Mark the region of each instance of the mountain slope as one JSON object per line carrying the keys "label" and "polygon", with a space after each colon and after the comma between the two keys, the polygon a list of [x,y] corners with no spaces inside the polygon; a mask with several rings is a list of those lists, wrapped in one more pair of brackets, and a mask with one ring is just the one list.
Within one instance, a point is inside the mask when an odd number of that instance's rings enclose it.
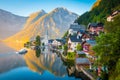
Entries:
{"label": "mountain slope", "polygon": [[[120,0],[97,0],[97,2],[96,1],[95,5],[93,5],[92,10],[87,12],[82,15],[76,20],[74,21],[80,24],[83,24],[88,25],[88,23],[93,22],[105,22],[106,21],[106,17],[108,16],[113,12],[114,8],[115,8],[120,5]],[[97,6],[95,6],[97,3],[99,3]]]}
{"label": "mountain slope", "polygon": [[66,30],[68,29],[70,24],[74,22],[74,20],[79,16],[76,14],[71,12],[64,8],[60,8],[62,7],[58,8],[57,8],[50,12],[51,13],[45,14],[41,17],[36,16],[32,16],[37,14],[38,16],[39,14],[40,13],[35,13],[29,17],[25,25],[24,29],[15,35],[7,39],[7,41],[18,40],[23,41],[27,41],[32,38],[36,37],[38,35],[42,36],[42,37],[48,33],[49,38],[54,38],[61,37]]}
{"label": "mountain slope", "polygon": [[92,9],[90,10],[92,10],[100,4],[101,0],[97,0],[92,7]]}
{"label": "mountain slope", "polygon": [[11,36],[19,31],[23,28],[24,23],[25,23],[27,18],[25,17],[15,15],[9,12],[5,11],[1,9],[0,10],[0,39],[4,39],[10,36]]}

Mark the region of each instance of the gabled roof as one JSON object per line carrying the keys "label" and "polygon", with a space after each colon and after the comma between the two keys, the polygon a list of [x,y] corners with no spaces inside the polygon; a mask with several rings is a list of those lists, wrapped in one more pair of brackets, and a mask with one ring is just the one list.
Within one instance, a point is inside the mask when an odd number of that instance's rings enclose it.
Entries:
{"label": "gabled roof", "polygon": [[62,42],[62,39],[54,39],[57,40],[55,41]]}
{"label": "gabled roof", "polygon": [[87,40],[86,42],[92,46],[94,46],[96,43],[96,41],[94,40]]}
{"label": "gabled roof", "polygon": [[68,38],[72,41],[70,42],[82,42],[81,38],[79,36],[79,39],[77,39],[77,35],[73,35]]}
{"label": "gabled roof", "polygon": [[51,39],[47,41],[50,43],[51,43],[55,40],[64,44],[66,43],[66,40],[62,38],[63,39]]}
{"label": "gabled roof", "polygon": [[103,27],[104,24],[100,22],[101,23],[90,23],[88,24],[88,28],[89,30],[90,26],[92,27],[96,27],[94,28],[99,27]]}
{"label": "gabled roof", "polygon": [[90,62],[88,58],[76,58],[76,64],[90,64]]}
{"label": "gabled roof", "polygon": [[97,23],[90,23],[88,24],[88,28],[89,30],[90,26],[95,27],[97,27]]}
{"label": "gabled roof", "polygon": [[47,43],[52,43],[53,41],[53,39],[51,39],[47,41],[49,42]]}
{"label": "gabled roof", "polygon": [[83,51],[77,51],[77,54],[85,54],[85,52]]}
{"label": "gabled roof", "polygon": [[78,23],[75,23],[71,24],[69,29],[73,29],[74,31],[78,31],[82,29],[83,30],[85,30],[85,26],[77,24]]}

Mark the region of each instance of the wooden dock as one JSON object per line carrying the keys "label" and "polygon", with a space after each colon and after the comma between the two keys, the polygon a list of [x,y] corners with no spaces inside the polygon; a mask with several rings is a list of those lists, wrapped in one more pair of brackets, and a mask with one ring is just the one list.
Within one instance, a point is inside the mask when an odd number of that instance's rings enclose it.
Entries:
{"label": "wooden dock", "polygon": [[78,72],[82,72],[88,77],[92,80],[96,80],[95,76],[93,75],[83,67],[81,65],[80,67],[76,66],[76,69]]}

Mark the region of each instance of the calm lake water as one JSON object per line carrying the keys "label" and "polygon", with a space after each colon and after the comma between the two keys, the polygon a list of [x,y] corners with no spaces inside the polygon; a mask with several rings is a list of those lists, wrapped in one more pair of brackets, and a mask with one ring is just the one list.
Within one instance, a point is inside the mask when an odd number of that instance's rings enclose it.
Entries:
{"label": "calm lake water", "polygon": [[79,78],[75,78],[75,76],[71,76],[69,75],[68,77],[69,72],[67,70],[68,66],[64,65],[63,62],[60,57],[58,57],[56,53],[53,53],[48,50],[48,49],[43,53],[42,53],[39,55],[36,54],[36,51],[28,49],[30,50],[27,51],[29,52],[24,55],[17,54],[15,53],[16,51],[2,43],[0,43],[0,80],[82,80]]}

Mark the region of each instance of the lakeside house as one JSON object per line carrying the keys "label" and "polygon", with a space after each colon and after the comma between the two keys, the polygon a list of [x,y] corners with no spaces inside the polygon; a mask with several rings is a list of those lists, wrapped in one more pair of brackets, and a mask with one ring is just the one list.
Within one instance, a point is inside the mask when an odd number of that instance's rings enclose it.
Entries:
{"label": "lakeside house", "polygon": [[72,52],[74,52],[76,50],[76,46],[80,43],[81,45],[82,42],[81,37],[78,33],[78,35],[72,35],[74,36],[71,35],[69,36],[68,41],[68,49]]}
{"label": "lakeside house", "polygon": [[85,32],[85,26],[81,25],[78,24],[78,23],[75,23],[71,24],[69,29],[68,32],[68,36],[69,34],[68,39],[68,43],[67,41],[68,45],[68,48],[70,52],[74,52],[76,50],[76,46],[80,43],[81,45],[82,41],[82,37],[81,39],[82,36]]}
{"label": "lakeside house", "polygon": [[65,39],[51,39],[47,41],[49,42],[48,43],[53,46],[57,47],[61,46],[66,43]]}
{"label": "lakeside house", "polygon": [[84,53],[85,52],[89,52],[90,51],[90,47],[95,46],[96,42],[95,40],[89,40],[85,41],[81,44],[83,48]]}
{"label": "lakeside house", "polygon": [[77,68],[80,68],[82,66],[83,67],[87,67],[91,68],[91,63],[88,58],[76,58],[75,63]]}

